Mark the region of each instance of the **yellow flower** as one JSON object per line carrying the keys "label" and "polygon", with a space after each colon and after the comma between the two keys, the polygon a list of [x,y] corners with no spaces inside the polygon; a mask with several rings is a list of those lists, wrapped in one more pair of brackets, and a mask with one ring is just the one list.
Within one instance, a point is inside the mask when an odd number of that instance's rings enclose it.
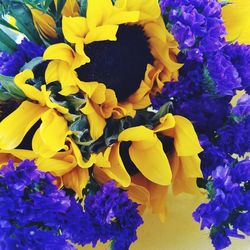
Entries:
{"label": "yellow flower", "polygon": [[[87,97],[86,106],[82,110],[88,117],[92,139],[97,139],[103,134],[103,130],[106,124],[104,120],[108,118],[112,115],[116,120],[129,115],[133,117],[137,109],[142,109],[147,107],[151,104],[150,95],[159,92],[163,87],[165,82],[176,80],[178,76],[178,69],[182,66],[176,62],[176,56],[178,52],[178,44],[167,30],[162,18],[158,1],[154,0],[150,0],[146,3],[141,0],[118,0],[113,4],[111,0],[88,0],[87,5],[86,17],[64,15],[62,21],[62,28],[63,34],[67,42],[71,43],[71,47],[66,44],[58,44],[52,45],[44,52],[44,60],[52,60],[49,64],[46,70],[46,83],[48,84],[54,81],[60,81],[62,89],[60,93],[64,95],[74,94],[80,91]],[[121,39],[126,39],[142,41],[142,46],[146,52],[140,51],[136,59],[145,57],[142,63],[138,61],[139,70],[133,68],[129,69],[130,61],[126,62],[119,58],[121,62],[117,62],[112,58],[116,53],[111,50],[117,46],[121,46],[124,51],[129,50],[125,53],[130,54],[129,49],[120,44],[131,44]],[[95,89],[98,83],[98,90],[103,83],[106,87],[106,98],[102,105],[92,100],[89,96],[88,89]],[[120,79],[125,79],[127,75],[136,75],[134,82],[129,78],[128,82],[120,84]],[[127,69],[123,71],[125,75],[115,76],[117,70],[122,72],[123,67]],[[109,61],[112,67],[99,69],[97,65],[109,65]],[[102,112],[102,107],[109,107],[108,115]],[[100,44],[104,44],[100,49],[101,54],[98,54],[98,49]],[[130,33],[132,29],[132,34],[130,38],[125,37]],[[132,53],[137,54],[135,49]],[[137,46],[141,47],[140,42]],[[117,101],[114,97],[115,94]]]}
{"label": "yellow flower", "polygon": [[69,133],[66,120],[59,114],[64,114],[69,111],[65,108],[52,102],[49,98],[50,92],[46,90],[45,85],[42,84],[41,91],[26,83],[26,80],[34,77],[33,72],[29,70],[26,70],[19,74],[14,79],[16,84],[25,94],[31,101],[27,100],[23,101],[19,107],[0,122],[0,149],[9,150],[16,148],[22,141],[24,137],[31,127],[37,123],[41,118],[41,124],[35,133],[32,141],[32,145],[34,152],[42,156],[52,156],[65,147],[65,142],[66,138]]}
{"label": "yellow flower", "polygon": [[250,9],[250,2],[247,0],[233,0],[228,4],[222,8],[222,17],[225,23],[226,28],[227,32],[227,36],[226,37],[227,41],[238,41],[241,45],[241,43],[246,44],[250,44],[250,15],[249,17]]}

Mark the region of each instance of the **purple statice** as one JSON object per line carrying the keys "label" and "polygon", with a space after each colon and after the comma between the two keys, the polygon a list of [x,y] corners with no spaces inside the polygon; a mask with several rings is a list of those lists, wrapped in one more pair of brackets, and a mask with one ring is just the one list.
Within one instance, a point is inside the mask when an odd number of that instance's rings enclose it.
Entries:
{"label": "purple statice", "polygon": [[179,44],[180,49],[187,51],[187,59],[202,62],[204,54],[214,52],[222,48],[225,44],[224,37],[226,33],[221,16],[221,4],[216,0],[161,0],[161,8],[163,13],[167,13],[168,24],[172,27],[171,31],[175,37]]}
{"label": "purple statice", "polygon": [[216,143],[219,147],[224,148],[225,153],[231,154],[235,153],[241,156],[243,156],[245,153],[250,151],[250,137],[248,136],[250,133],[250,116],[249,116],[244,119],[238,122],[236,121],[232,121],[228,122],[225,126],[218,129],[217,132],[218,137]]}
{"label": "purple statice", "polygon": [[237,101],[237,102],[236,106],[232,108],[232,115],[237,118],[235,119],[241,119],[239,120],[246,118],[248,116],[250,116],[250,95],[246,94],[243,94]]}
{"label": "purple statice", "polygon": [[[76,249],[67,241],[71,238],[64,234],[64,229],[68,230],[68,223],[76,222],[82,211],[81,207],[77,204],[75,200],[69,198],[64,191],[58,189],[53,183],[55,178],[50,174],[37,170],[33,161],[25,160],[15,169],[13,162],[9,161],[8,165],[3,167],[0,173],[0,248],[4,250],[13,249],[44,249]],[[68,217],[69,210],[75,217]]]}
{"label": "purple statice", "polygon": [[240,231],[246,235],[250,235],[250,204],[249,200],[250,196],[250,189],[249,185],[250,179],[250,160],[248,158],[237,163],[233,162],[226,166],[218,166],[212,173],[212,177],[207,181],[208,198],[211,200],[206,204],[204,203],[199,206],[193,214],[193,217],[196,221],[201,223],[201,229],[207,228],[210,229],[210,237],[215,248],[219,250],[225,248],[231,244],[230,237],[244,238],[244,236],[237,231]]}
{"label": "purple statice", "polygon": [[223,148],[216,146],[211,142],[207,136],[203,134],[204,135],[199,135],[199,140],[201,145],[204,150],[199,155],[199,156],[201,160],[201,168],[204,178],[204,179],[208,179],[216,168],[217,166],[226,164],[230,161],[231,157],[227,154],[224,152]]}
{"label": "purple statice", "polygon": [[43,46],[41,46],[37,45],[32,42],[27,40],[28,39],[23,39],[21,43],[17,45],[17,47],[16,51],[11,54],[8,54],[4,52],[0,55],[0,74],[2,74],[8,76],[14,76],[19,72],[23,65],[31,60],[36,57],[42,56],[44,51],[45,50]]}
{"label": "purple statice", "polygon": [[230,60],[232,64],[236,69],[241,80],[241,84],[243,89],[247,90],[245,91],[250,94],[250,49],[250,45],[239,45],[238,43],[234,43],[226,46],[223,48],[223,52]]}
{"label": "purple statice", "polygon": [[[94,247],[99,239],[104,243],[108,240],[112,240],[112,249],[127,250],[131,244],[133,242],[137,239],[136,230],[143,222],[142,219],[138,213],[137,204],[128,199],[127,193],[115,187],[115,181],[110,181],[103,185],[99,191],[94,194],[90,194],[86,197],[84,206],[85,210],[85,214],[88,216],[92,226],[91,226],[94,230],[91,235],[91,241]],[[83,242],[83,244],[90,243],[90,242]]]}
{"label": "purple statice", "polygon": [[207,66],[209,74],[210,77],[214,84],[214,90],[218,96],[234,96],[236,92],[236,90],[241,88],[241,79],[235,65],[233,65],[229,57],[228,59],[226,55],[224,55],[223,51],[219,51],[217,52],[212,54],[208,56],[207,61]]}

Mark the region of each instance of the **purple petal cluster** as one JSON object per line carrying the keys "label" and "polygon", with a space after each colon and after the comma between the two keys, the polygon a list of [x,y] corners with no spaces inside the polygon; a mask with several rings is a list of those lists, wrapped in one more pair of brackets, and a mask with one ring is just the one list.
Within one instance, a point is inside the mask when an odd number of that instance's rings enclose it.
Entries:
{"label": "purple petal cluster", "polygon": [[162,0],[161,3],[162,12],[164,13],[167,12],[168,20],[169,24],[173,27],[171,30],[176,39],[179,43],[180,49],[187,51],[187,60],[193,60],[201,62],[203,59],[204,54],[217,51],[225,45],[224,37],[226,33],[221,16],[221,5],[215,0]]}
{"label": "purple petal cluster", "polygon": [[33,161],[25,160],[15,169],[12,160],[0,170],[0,249],[6,250],[13,249],[35,249],[45,249],[66,250],[75,249],[70,242],[83,245],[90,244],[96,245],[98,239],[102,242],[113,241],[113,249],[128,249],[131,243],[137,239],[136,232],[137,227],[143,222],[137,210],[137,204],[128,199],[127,193],[115,187],[115,182],[109,182],[103,185],[100,190],[93,194],[89,194],[86,196],[84,208],[72,197],[66,195],[65,191],[59,190],[52,182],[56,179],[52,175],[38,170]]}
{"label": "purple petal cluster", "polygon": [[241,156],[243,156],[246,152],[250,152],[250,136],[249,138],[250,130],[250,116],[247,117],[239,122],[234,121],[230,122],[225,126],[217,130],[218,139],[217,140],[217,145],[222,148],[229,154],[231,154],[235,153]]}
{"label": "purple petal cluster", "polygon": [[[24,160],[15,170],[13,162],[9,161],[8,165],[2,168],[0,172],[0,249],[34,249],[34,245],[38,249],[75,249],[68,241],[69,237],[63,233],[63,228],[68,231],[68,225],[72,220],[76,221],[78,215],[82,210],[75,200],[69,198],[64,191],[60,190],[52,183],[55,179],[52,175],[37,170],[33,161]],[[74,214],[74,217],[68,217],[68,211]]]}
{"label": "purple petal cluster", "polygon": [[242,161],[241,161],[236,164],[232,161],[230,165],[226,166],[218,166],[212,173],[212,178],[207,183],[207,189],[209,194],[208,198],[211,200],[206,204],[201,204],[193,214],[193,217],[196,221],[201,223],[201,229],[207,228],[210,229],[210,237],[215,248],[216,249],[223,249],[231,244],[229,237],[233,237],[244,238],[244,236],[238,232],[240,231],[246,235],[250,235],[250,200],[249,202],[250,192],[249,184],[250,178],[250,159],[248,158]]}
{"label": "purple petal cluster", "polygon": [[23,65],[31,60],[36,57],[42,56],[44,51],[45,50],[43,46],[39,46],[30,41],[26,40],[28,39],[23,39],[21,43],[17,45],[17,49],[16,50],[13,54],[9,54],[4,52],[0,55],[0,74],[2,74],[8,76],[14,76],[19,72]]}
{"label": "purple petal cluster", "polygon": [[250,51],[250,45],[240,45],[237,43],[233,44],[231,44],[226,46],[223,50],[224,54],[229,58],[232,64],[236,69],[241,80],[241,84],[243,89],[245,89],[248,94],[250,94]]}
{"label": "purple petal cluster", "polygon": [[94,247],[99,240],[104,243],[108,240],[112,240],[112,249],[116,250],[124,250],[129,249],[129,246],[137,239],[136,230],[143,222],[142,219],[138,213],[137,204],[128,199],[127,193],[115,187],[115,181],[110,181],[103,185],[100,191],[93,195],[89,194],[85,200],[84,209],[85,207],[85,214],[89,216],[89,219],[91,226],[90,228],[95,228],[91,235],[92,238],[91,241]]}

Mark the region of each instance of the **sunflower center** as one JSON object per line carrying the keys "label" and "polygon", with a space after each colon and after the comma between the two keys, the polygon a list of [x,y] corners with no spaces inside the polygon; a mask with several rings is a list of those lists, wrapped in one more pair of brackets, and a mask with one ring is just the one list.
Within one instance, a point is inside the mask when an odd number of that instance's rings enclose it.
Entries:
{"label": "sunflower center", "polygon": [[107,88],[113,89],[115,91],[118,101],[123,101],[132,94],[139,88],[140,84],[144,77],[147,65],[153,63],[153,56],[151,55],[147,37],[144,32],[142,27],[138,25],[120,25],[117,34],[117,41],[108,41],[94,42],[85,46],[85,52],[91,58],[91,62],[82,66],[76,70],[80,80],[88,82],[95,81],[105,84]]}

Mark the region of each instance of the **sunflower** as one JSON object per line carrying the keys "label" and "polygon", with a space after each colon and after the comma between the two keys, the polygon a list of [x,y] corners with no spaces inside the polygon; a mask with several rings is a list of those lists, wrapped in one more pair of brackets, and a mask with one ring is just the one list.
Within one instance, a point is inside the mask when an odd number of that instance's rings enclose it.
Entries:
{"label": "sunflower", "polygon": [[178,80],[178,70],[181,66],[176,59],[178,52],[177,43],[165,27],[157,0],[118,0],[114,3],[110,0],[88,0],[86,11],[82,11],[83,6],[79,6],[76,1],[67,0],[63,9],[61,17],[56,20],[53,11],[43,12],[30,6],[35,25],[46,47],[42,60],[38,58],[24,66],[25,69],[15,76],[13,83],[23,95],[20,105],[0,122],[0,164],[4,164],[10,155],[17,163],[26,158],[35,160],[39,169],[51,172],[58,178],[57,183],[75,191],[78,196],[82,198],[82,192],[90,178],[101,184],[112,178],[121,188],[127,189],[130,198],[141,204],[141,211],[148,205],[164,219],[165,206],[162,197],[166,197],[168,188],[172,183],[174,192],[200,193],[195,183],[197,178],[202,176],[200,169],[200,163],[198,155],[202,150],[191,122],[183,117],[171,115],[166,104],[157,112],[150,111],[151,97],[161,91],[166,82]]}
{"label": "sunflower", "polygon": [[[89,0],[86,12],[86,17],[78,16],[73,17],[63,16],[62,21],[62,29],[64,37],[72,46],[62,43],[52,45],[44,52],[44,59],[51,60],[46,71],[46,80],[47,84],[57,80],[61,82],[61,94],[66,95],[73,94],[81,90],[88,98],[88,104],[82,111],[87,115],[91,126],[91,133],[94,139],[96,139],[101,136],[105,125],[105,120],[112,115],[112,111],[117,112],[121,107],[130,109],[124,115],[131,114],[132,110],[142,109],[147,107],[151,104],[150,99],[150,95],[162,90],[165,82],[169,81],[176,80],[178,69],[182,66],[176,62],[176,54],[178,53],[177,44],[171,34],[167,31],[160,12],[158,1],[154,0],[147,1],[146,5],[143,1],[129,1],[117,0],[114,5],[110,0],[103,0],[99,1]],[[109,116],[105,115],[99,110],[98,105],[108,106],[106,105],[111,102]],[[93,92],[98,92],[105,84],[107,91],[102,91],[102,98],[100,93],[97,103],[96,98],[92,98]],[[106,99],[102,103],[98,103],[101,99]],[[99,128],[94,128],[99,124]]]}

